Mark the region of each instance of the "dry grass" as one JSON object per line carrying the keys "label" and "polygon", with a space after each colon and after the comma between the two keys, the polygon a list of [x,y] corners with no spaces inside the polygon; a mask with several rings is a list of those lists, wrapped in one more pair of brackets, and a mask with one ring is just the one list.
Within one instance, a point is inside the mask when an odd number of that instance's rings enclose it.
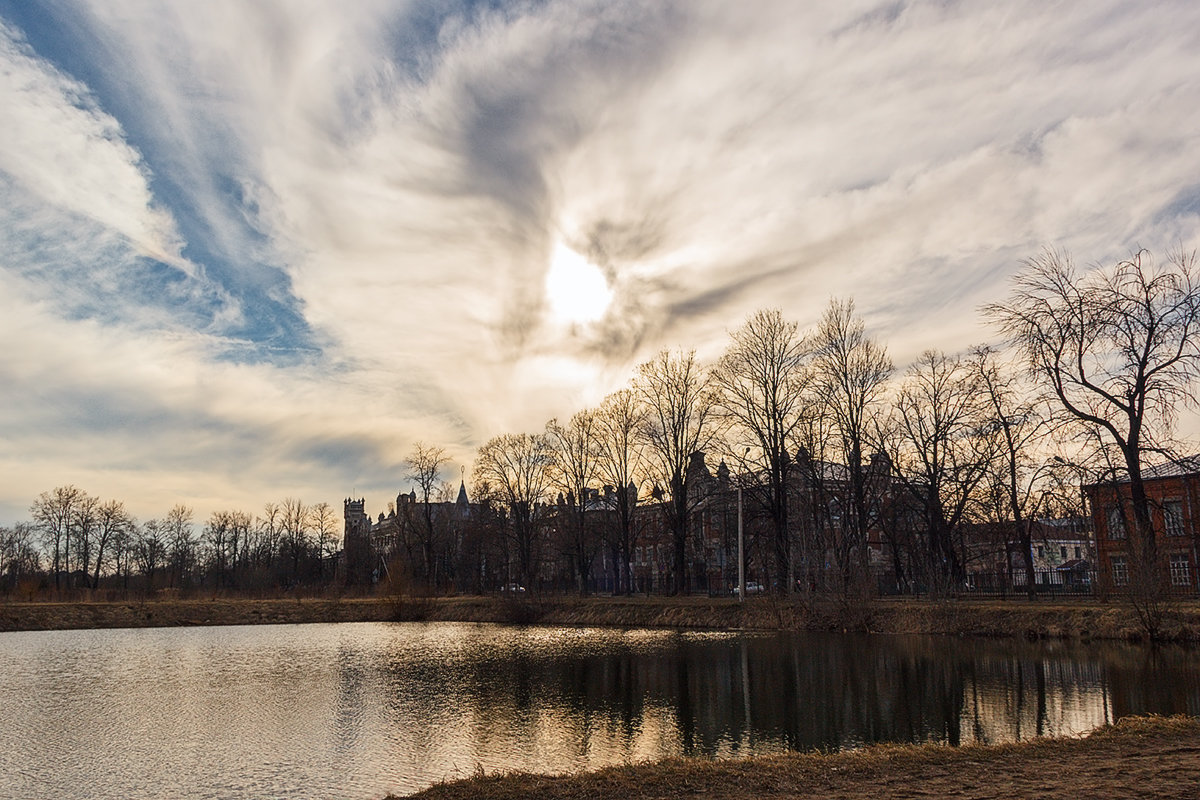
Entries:
{"label": "dry grass", "polygon": [[[1130,639],[1140,637],[1140,625],[1127,605],[1078,602],[876,600],[848,610],[835,603],[801,603],[765,597],[752,598],[743,605],[730,598],[686,597],[597,598],[464,596],[433,598],[422,597],[297,599],[159,599],[148,601],[51,603],[0,603],[0,631],[90,628],[279,623],[387,621],[450,621],[609,627],[837,631],[1035,638]],[[1164,623],[1163,638],[1181,641],[1200,641],[1200,603],[1179,603]]]}
{"label": "dry grass", "polygon": [[0,631],[215,625],[235,625],[272,623],[373,621],[387,619],[392,610],[391,604],[378,600],[294,599],[170,599],[144,601],[112,602],[15,603],[0,604]]}
{"label": "dry grass", "polygon": [[872,798],[876,800],[915,797],[999,798],[1062,797],[1200,798],[1200,720],[1189,717],[1142,717],[1123,720],[1082,739],[1041,739],[997,746],[879,745],[847,753],[786,755],[724,761],[673,759],[659,763],[618,767],[568,776],[515,774],[476,777],[435,786],[411,797],[423,800],[514,800],[521,798],[568,800],[623,798],[634,800],[689,797],[724,798]]}

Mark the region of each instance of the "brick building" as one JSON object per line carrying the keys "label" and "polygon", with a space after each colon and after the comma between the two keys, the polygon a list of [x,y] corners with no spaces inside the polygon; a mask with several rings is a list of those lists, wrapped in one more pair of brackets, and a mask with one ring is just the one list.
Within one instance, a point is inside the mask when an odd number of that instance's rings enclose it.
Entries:
{"label": "brick building", "polygon": [[[1184,593],[1196,592],[1197,583],[1198,549],[1200,545],[1200,454],[1162,463],[1144,470],[1143,479],[1150,506],[1151,521],[1161,562],[1162,576],[1173,591]],[[1102,578],[1113,588],[1118,590],[1129,583],[1132,555],[1129,539],[1132,518],[1129,481],[1119,480],[1084,485],[1083,490],[1089,501],[1096,538]]]}

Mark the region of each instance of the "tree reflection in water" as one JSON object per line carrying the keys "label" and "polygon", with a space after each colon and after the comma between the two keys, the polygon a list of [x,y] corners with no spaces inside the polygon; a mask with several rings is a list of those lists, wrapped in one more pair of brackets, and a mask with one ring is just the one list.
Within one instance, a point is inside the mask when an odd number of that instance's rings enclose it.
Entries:
{"label": "tree reflection in water", "polygon": [[924,637],[783,634],[730,636],[662,633],[649,646],[608,633],[604,648],[559,648],[543,654],[512,642],[512,650],[463,662],[451,681],[442,670],[429,682],[410,664],[393,675],[398,692],[417,691],[437,699],[434,705],[456,709],[505,733],[493,735],[519,749],[523,742],[537,742],[549,726],[557,742],[578,741],[577,758],[611,763],[665,755],[724,756],[752,752],[849,748],[877,742],[1004,742],[1040,735],[1077,735],[1128,713],[1195,713],[1200,682],[1189,650],[1152,651],[1126,644],[1033,643]]}

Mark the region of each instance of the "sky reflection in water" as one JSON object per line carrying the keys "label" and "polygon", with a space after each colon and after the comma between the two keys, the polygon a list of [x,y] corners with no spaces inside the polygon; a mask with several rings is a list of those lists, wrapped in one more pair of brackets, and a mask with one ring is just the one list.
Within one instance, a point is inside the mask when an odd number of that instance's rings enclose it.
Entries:
{"label": "sky reflection in water", "polygon": [[946,638],[737,634],[514,627],[439,623],[276,626],[25,633],[0,635],[0,775],[0,798],[39,796],[132,798],[254,796],[377,797],[389,791],[406,792],[481,769],[565,772],[676,755],[721,757],[799,749],[853,747],[876,741],[990,742],[1081,733],[1122,715],[1147,712],[1200,714],[1200,672],[1194,650],[1123,645],[954,640]]}

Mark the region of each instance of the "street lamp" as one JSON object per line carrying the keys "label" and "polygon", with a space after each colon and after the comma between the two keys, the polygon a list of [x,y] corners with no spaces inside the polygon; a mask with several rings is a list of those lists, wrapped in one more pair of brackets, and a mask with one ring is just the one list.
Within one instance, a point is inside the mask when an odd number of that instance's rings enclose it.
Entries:
{"label": "street lamp", "polygon": [[739,477],[737,492],[737,549],[738,571],[738,592],[739,602],[744,602],[745,596],[744,551],[743,510],[743,488]]}
{"label": "street lamp", "polygon": [[745,459],[748,455],[750,449],[748,446],[743,453],[742,468],[739,472],[737,494],[737,529],[738,591],[739,603],[744,602],[746,592],[744,564],[744,535],[743,512],[743,488]]}

